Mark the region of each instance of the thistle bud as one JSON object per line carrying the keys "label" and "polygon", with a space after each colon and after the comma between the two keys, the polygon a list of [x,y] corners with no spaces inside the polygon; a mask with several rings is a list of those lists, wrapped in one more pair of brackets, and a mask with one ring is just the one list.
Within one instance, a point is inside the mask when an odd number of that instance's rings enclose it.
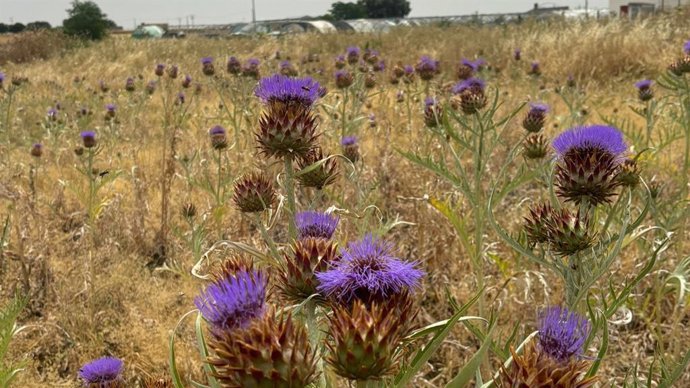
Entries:
{"label": "thistle bud", "polygon": [[252,173],[241,176],[235,183],[233,200],[240,211],[248,213],[261,212],[272,207],[275,201],[276,197],[275,191],[269,178],[262,174]]}
{"label": "thistle bud", "polygon": [[329,315],[329,338],[326,343],[330,353],[326,360],[337,375],[353,380],[374,380],[393,374],[403,355],[400,348],[400,343],[411,331],[411,323],[416,315],[416,310],[413,306],[412,300],[406,295],[391,298],[386,302],[368,305],[360,301],[355,301],[351,307],[343,306],[334,306],[333,315]]}
{"label": "thistle bud", "polygon": [[514,50],[513,57],[515,61],[520,61],[521,59],[521,50],[520,48],[517,48]]}
{"label": "thistle bud", "polygon": [[580,212],[574,213],[565,208],[552,211],[549,219],[539,220],[546,225],[547,230],[548,242],[554,253],[560,256],[569,256],[589,248],[594,244],[594,237],[591,231],[591,223],[588,217],[581,215]]}
{"label": "thistle bud", "polygon": [[528,74],[534,76],[540,76],[542,72],[541,71],[540,65],[539,63],[535,61],[536,62],[532,62]]}
{"label": "thistle bud", "polygon": [[359,160],[360,156],[359,147],[356,137],[352,136],[346,136],[341,139],[341,143],[343,154],[350,162],[355,163]]}
{"label": "thistle bud", "polygon": [[145,89],[146,89],[147,94],[151,95],[152,94],[154,93],[156,89],[157,83],[155,80],[152,80],[148,82]]}
{"label": "thistle bud", "polygon": [[375,72],[382,72],[384,71],[386,67],[385,62],[384,60],[380,60],[378,61],[372,65],[372,70]]}
{"label": "thistle bud", "polygon": [[155,75],[159,77],[161,77],[164,75],[165,69],[165,64],[159,64],[161,63],[157,64],[154,70]]}
{"label": "thistle bud", "polygon": [[405,68],[400,64],[396,64],[393,68],[392,73],[393,71],[393,75],[397,78],[402,78],[405,74]]}
{"label": "thistle bud", "polygon": [[567,87],[571,88],[571,89],[576,87],[576,81],[572,74],[570,74],[567,79],[566,84]]}
{"label": "thistle bud", "polygon": [[253,78],[258,80],[260,77],[260,68],[259,70],[260,61],[255,58],[250,58],[242,69],[242,75],[246,77]]}
{"label": "thistle bud", "polygon": [[547,139],[543,135],[539,134],[530,134],[526,139],[523,144],[524,149],[523,154],[526,158],[531,159],[540,159],[544,158],[547,154],[548,150],[548,146]]}
{"label": "thistle bud", "polygon": [[193,202],[189,202],[184,205],[183,206],[181,212],[182,216],[189,220],[193,219],[196,215],[197,213],[197,209]]}
{"label": "thistle bud", "polygon": [[653,91],[651,87],[653,83],[651,80],[644,79],[634,84],[638,91],[638,97],[640,101],[645,102],[651,100],[654,96]]}
{"label": "thistle bud", "polygon": [[84,153],[84,148],[80,146],[79,146],[74,149],[74,154],[77,156],[82,156]]}
{"label": "thistle bud", "polygon": [[443,109],[436,99],[432,97],[427,97],[425,100],[424,117],[424,121],[426,126],[430,128],[434,128],[441,124],[443,113]]}
{"label": "thistle bud", "polygon": [[530,109],[524,119],[522,124],[523,128],[529,132],[536,133],[543,129],[546,118],[546,114],[550,108],[545,104],[538,103],[534,103],[530,105]]}
{"label": "thistle bud", "polygon": [[460,107],[465,114],[473,114],[484,108],[487,102],[484,90],[486,86],[485,82],[483,80],[476,78],[470,78],[460,82],[453,86],[450,92],[459,97],[451,103]]}
{"label": "thistle bud", "polygon": [[90,149],[91,148],[95,147],[97,143],[96,139],[96,135],[95,132],[91,131],[84,131],[79,135],[81,136],[84,148]]}
{"label": "thistle bud", "polygon": [[640,180],[640,176],[639,169],[637,163],[634,159],[628,159],[620,166],[620,170],[617,176],[617,180],[622,186],[627,187],[634,188],[639,184]]}
{"label": "thistle bud", "polygon": [[457,68],[456,75],[459,80],[463,80],[471,78],[474,74],[477,69],[477,67],[474,62],[463,58]]}
{"label": "thistle bud", "polygon": [[31,156],[38,158],[39,158],[42,156],[43,152],[43,148],[42,144],[38,143],[34,143],[30,151]]}
{"label": "thistle bud", "polygon": [[178,77],[179,69],[177,65],[172,65],[167,69],[167,73],[168,75],[171,79],[175,79]]}
{"label": "thistle bud", "polygon": [[202,67],[202,73],[207,76],[213,76],[215,73],[215,69],[213,63],[213,58],[211,57],[204,57],[201,59]]}
{"label": "thistle bud", "polygon": [[360,48],[355,46],[351,46],[353,47],[348,47],[346,51],[347,61],[350,65],[355,64],[359,61],[360,55]]}
{"label": "thistle bud", "polygon": [[[320,190],[324,187],[334,183],[338,175],[337,161],[333,158],[323,161],[326,158],[323,153],[321,148],[317,146],[311,149],[303,156],[298,161],[298,166],[302,173],[296,178],[302,186],[314,188]],[[317,162],[321,164],[314,167]]]}
{"label": "thistle bud", "polygon": [[236,57],[232,56],[230,58],[229,56],[226,66],[226,71],[230,74],[237,75],[241,73],[242,67],[240,62]]}
{"label": "thistle bud", "polygon": [[375,87],[377,83],[376,81],[376,77],[374,73],[368,72],[370,73],[367,73],[364,79],[364,87],[370,89]]}
{"label": "thistle bud", "polygon": [[285,76],[292,77],[298,76],[298,72],[290,62],[286,60],[280,63],[280,68],[279,73]]}
{"label": "thistle bud", "polygon": [[116,114],[116,106],[113,104],[107,104],[106,107],[106,111],[105,116],[106,120],[110,120],[114,118]]}
{"label": "thistle bud", "polygon": [[342,69],[346,66],[346,62],[345,57],[344,55],[339,55],[339,56],[335,58],[334,65],[336,69]]}
{"label": "thistle bud", "polygon": [[228,144],[227,142],[226,129],[219,125],[217,125],[209,130],[209,134],[211,142],[212,147],[217,150],[221,150],[226,148]]}
{"label": "thistle bud", "polygon": [[335,72],[335,82],[337,87],[341,89],[343,89],[347,88],[352,85],[352,84],[354,80],[352,74],[348,71],[344,69],[342,69]]}
{"label": "thistle bud", "polygon": [[549,203],[543,203],[529,209],[529,216],[524,218],[524,229],[527,236],[527,240],[531,247],[541,243],[545,243],[549,241],[549,230],[548,225],[553,216],[554,210]]}
{"label": "thistle bud", "polygon": [[46,116],[47,116],[48,121],[54,122],[57,121],[59,112],[54,108],[50,108],[52,109],[49,109]]}
{"label": "thistle bud", "polygon": [[295,322],[289,314],[279,319],[275,317],[275,313],[271,313],[254,322],[246,329],[229,332],[218,338],[211,338],[208,343],[214,354],[208,358],[208,363],[215,367],[214,377],[225,387],[307,387],[316,380],[316,367],[317,359],[315,350],[311,348],[308,336],[304,326]]}
{"label": "thistle bud", "polygon": [[129,92],[131,92],[135,91],[136,88],[134,79],[130,77],[128,78],[127,79],[125,85],[125,90]]}
{"label": "thistle bud", "polygon": [[366,48],[364,52],[362,59],[366,62],[370,64],[373,64],[377,62],[379,58],[379,52],[376,50],[372,50],[374,49]]}
{"label": "thistle bud", "polygon": [[[316,272],[322,272],[327,270],[331,264],[335,262],[338,257],[337,244],[329,240],[316,237],[306,237],[296,241],[292,245],[290,253],[285,254],[285,267],[280,271],[277,284],[283,295],[293,303],[300,303],[315,294],[318,294],[317,288],[319,282],[315,275]],[[322,302],[324,298],[319,298]]]}
{"label": "thistle bud", "polygon": [[192,77],[189,75],[185,75],[185,76],[182,81],[181,86],[186,89],[189,88],[192,82]]}
{"label": "thistle bud", "polygon": [[428,81],[434,78],[436,74],[440,73],[439,65],[439,61],[433,59],[427,56],[422,56],[419,61],[415,67],[415,71],[423,81]]}

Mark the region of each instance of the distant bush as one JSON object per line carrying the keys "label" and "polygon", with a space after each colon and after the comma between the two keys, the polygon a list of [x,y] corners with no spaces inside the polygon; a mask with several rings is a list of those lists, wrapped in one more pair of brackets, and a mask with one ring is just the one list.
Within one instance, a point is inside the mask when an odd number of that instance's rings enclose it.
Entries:
{"label": "distant bush", "polygon": [[98,5],[91,1],[82,1],[76,0],[72,2],[72,8],[68,10],[69,18],[63,21],[63,29],[65,34],[85,39],[94,40],[98,40],[102,39],[107,35],[108,29],[112,27],[115,23],[105,17],[108,16],[103,13]]}
{"label": "distant bush", "polygon": [[70,40],[62,33],[58,31],[48,30],[39,30],[37,31],[27,31],[12,37],[0,44],[0,65],[8,62],[19,63],[24,63],[39,59],[47,59],[57,54],[66,49],[70,46]]}

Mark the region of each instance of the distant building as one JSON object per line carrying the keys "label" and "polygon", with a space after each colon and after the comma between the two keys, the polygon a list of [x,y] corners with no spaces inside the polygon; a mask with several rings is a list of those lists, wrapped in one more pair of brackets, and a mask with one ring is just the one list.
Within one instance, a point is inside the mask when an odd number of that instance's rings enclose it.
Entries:
{"label": "distant building", "polygon": [[644,0],[640,1],[620,0],[609,0],[609,7],[610,11],[617,14],[622,17],[626,17],[633,18],[647,15],[663,9],[668,11],[681,6],[690,5],[690,0]]}

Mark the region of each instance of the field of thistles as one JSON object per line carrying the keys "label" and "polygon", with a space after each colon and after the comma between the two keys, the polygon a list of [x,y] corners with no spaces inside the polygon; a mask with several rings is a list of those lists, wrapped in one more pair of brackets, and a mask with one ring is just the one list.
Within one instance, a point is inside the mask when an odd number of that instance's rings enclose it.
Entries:
{"label": "field of thistles", "polygon": [[690,243],[690,37],[686,28],[689,12],[640,21],[527,22],[508,26],[419,27],[380,34],[297,35],[278,37],[136,41],[117,36],[86,46],[65,41],[45,59],[0,65],[0,386],[35,387],[671,387],[690,386]]}

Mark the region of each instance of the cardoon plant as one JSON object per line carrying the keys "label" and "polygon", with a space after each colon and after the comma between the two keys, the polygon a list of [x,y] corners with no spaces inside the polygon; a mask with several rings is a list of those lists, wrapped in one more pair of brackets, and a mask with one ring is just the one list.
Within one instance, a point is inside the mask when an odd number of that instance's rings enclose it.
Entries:
{"label": "cardoon plant", "polygon": [[299,212],[295,217],[295,221],[298,232],[298,239],[315,238],[319,238],[328,240],[332,238],[339,222],[339,217],[327,213],[323,213],[312,211]]}
{"label": "cardoon plant", "polygon": [[304,78],[291,78],[278,74],[261,80],[255,91],[255,95],[260,98],[266,108],[259,121],[259,129],[255,136],[261,151],[265,156],[283,158],[286,174],[285,187],[288,200],[288,209],[290,213],[289,231],[291,236],[295,237],[295,228],[293,218],[296,213],[294,185],[294,179],[293,160],[306,157],[315,145],[317,136],[316,117],[312,109],[313,105],[320,96],[321,85],[310,77]]}
{"label": "cardoon plant", "polygon": [[111,357],[104,357],[92,361],[84,365],[79,371],[79,376],[82,381],[85,388],[125,388],[125,383],[122,377],[122,373],[124,368],[124,364],[122,360]]}
{"label": "cardoon plant", "polygon": [[543,129],[546,118],[546,113],[548,113],[549,109],[548,105],[541,103],[530,103],[530,109],[524,119],[522,124],[524,129],[525,129],[529,132],[536,133],[540,132]]}
{"label": "cardoon plant", "polygon": [[422,56],[419,60],[415,67],[415,72],[419,75],[420,79],[425,81],[429,81],[435,77],[440,71],[439,65],[439,61],[433,59],[428,56]]}
{"label": "cardoon plant", "polygon": [[360,154],[358,140],[355,136],[346,136],[341,139],[340,145],[341,144],[343,154],[350,162],[355,163],[359,160]]}

